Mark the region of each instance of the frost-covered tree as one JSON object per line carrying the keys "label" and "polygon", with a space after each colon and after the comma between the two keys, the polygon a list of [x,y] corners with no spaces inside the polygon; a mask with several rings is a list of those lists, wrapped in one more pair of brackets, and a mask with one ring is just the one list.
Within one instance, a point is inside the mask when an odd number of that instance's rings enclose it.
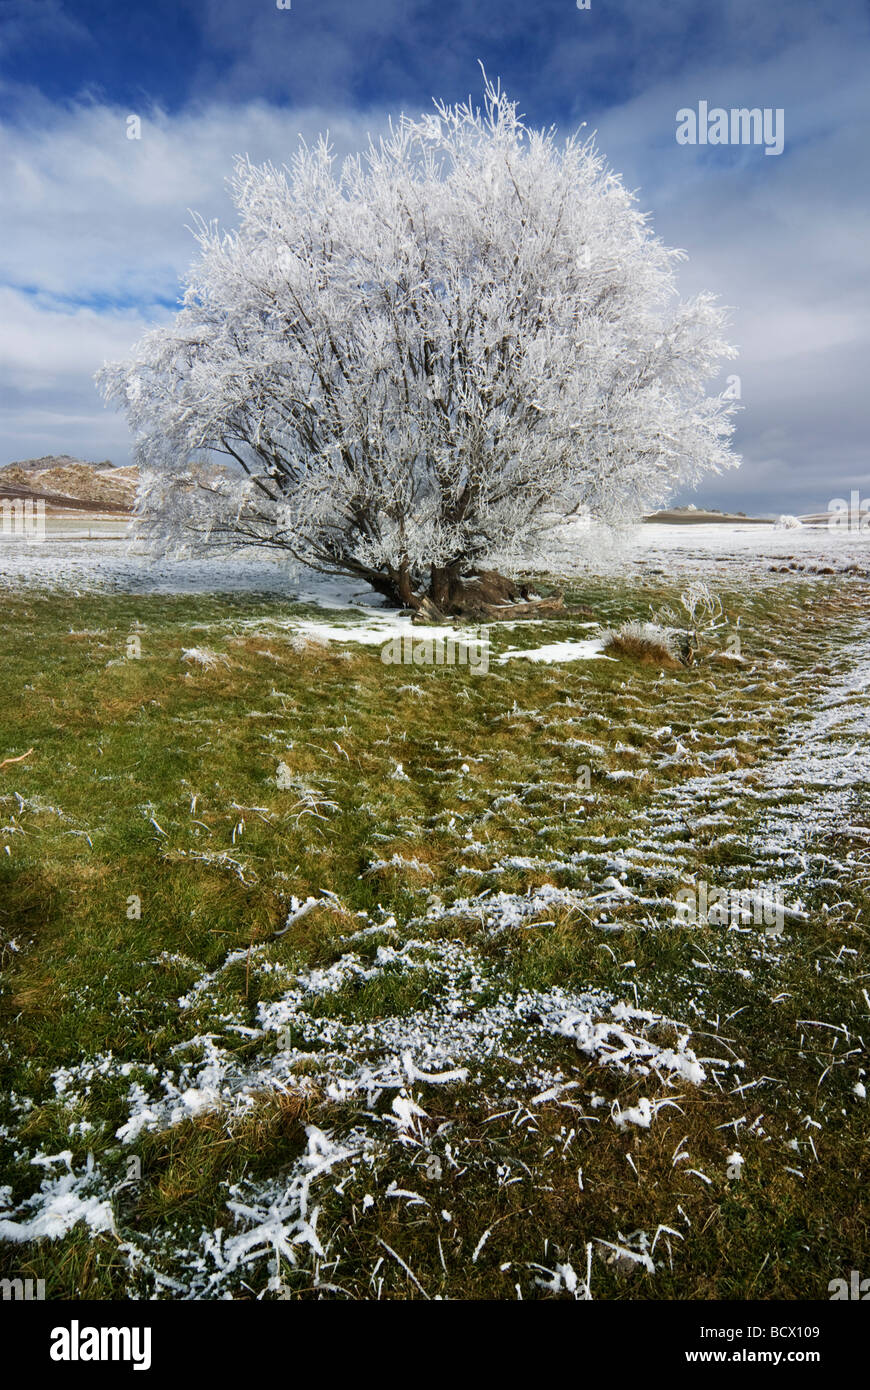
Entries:
{"label": "frost-covered tree", "polygon": [[144,477],[138,508],[141,532],[162,546],[221,543],[277,546],[308,566],[358,576],[395,601],[416,607],[425,594],[444,610],[461,608],[462,579],[497,557],[505,568],[544,551],[553,523],[585,508],[606,521],[630,519],[666,500],[674,488],[738,462],[729,449],[731,403],[704,390],[732,349],[723,339],[724,315],[708,294],[680,303],[673,270],[684,253],[663,247],[629,193],[589,140],[529,129],[502,91],[487,81],[482,108],[436,104],[432,115],[392,123],[386,136],[338,168],[326,139],[300,149],[285,170],[238,160],[232,184],[240,228],[228,234],[198,220],[199,254],[174,323],[148,333],[130,361],[103,368],[102,390],[128,412]]}

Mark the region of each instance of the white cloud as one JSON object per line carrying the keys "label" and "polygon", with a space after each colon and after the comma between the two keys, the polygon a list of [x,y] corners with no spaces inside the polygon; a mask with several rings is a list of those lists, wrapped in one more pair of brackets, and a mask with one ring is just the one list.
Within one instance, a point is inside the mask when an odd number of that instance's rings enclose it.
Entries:
{"label": "white cloud", "polygon": [[4,381],[25,392],[36,381],[43,387],[78,378],[84,358],[89,361],[105,351],[115,356],[126,353],[132,340],[142,331],[143,318],[132,311],[105,313],[82,307],[64,310],[42,300],[9,288],[0,288],[0,368]]}
{"label": "white cloud", "polygon": [[165,319],[196,248],[188,228],[191,210],[226,223],[234,215],[225,184],[237,153],[281,164],[293,154],[301,134],[310,140],[328,127],[339,158],[360,146],[379,119],[313,109],[290,112],[255,102],[239,108],[217,105],[173,116],[160,111],[142,112],[141,140],[127,139],[127,110],[94,103],[62,107],[40,102],[14,123],[0,124],[0,163],[6,171],[0,223],[0,371],[5,384],[0,399],[0,464],[34,453],[56,452],[127,461],[131,442],[123,419],[105,412],[92,378],[104,361],[124,356],[147,326]]}
{"label": "white cloud", "polygon": [[[811,510],[860,474],[867,483],[866,434],[862,403],[870,345],[870,300],[866,272],[866,247],[870,239],[870,186],[866,140],[868,88],[848,46],[821,32],[754,61],[702,65],[649,87],[629,102],[599,114],[599,145],[653,215],[653,226],[666,243],[686,248],[691,258],[679,273],[683,293],[712,289],[732,308],[732,336],[741,356],[727,371],[741,375],[744,410],[738,418],[736,446],[745,458],[740,471],[703,485],[695,500],[724,505],[739,501],[763,510]],[[760,147],[728,149],[676,145],[676,111],[702,100],[725,107],[756,106],[785,109],[785,152],[768,158]]]}

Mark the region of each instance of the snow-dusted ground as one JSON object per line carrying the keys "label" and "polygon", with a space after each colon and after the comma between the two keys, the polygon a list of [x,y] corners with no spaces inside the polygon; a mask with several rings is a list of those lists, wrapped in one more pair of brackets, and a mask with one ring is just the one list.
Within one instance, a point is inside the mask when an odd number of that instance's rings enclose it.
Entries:
{"label": "snow-dusted ground", "polygon": [[[175,1047],[168,1065],[128,1061],[110,1053],[55,1072],[54,1090],[73,1110],[105,1082],[127,1078],[129,1112],[116,1137],[131,1145],[144,1130],[163,1130],[214,1108],[241,1113],[269,1088],[308,1086],[353,1111],[354,1127],[339,1138],[310,1125],[306,1150],[288,1176],[228,1189],[231,1234],[206,1230],[187,1248],[173,1246],[162,1232],[117,1233],[112,1209],[117,1184],[93,1166],[75,1173],[67,1152],[32,1157],[46,1173],[38,1193],[0,1220],[0,1238],[15,1241],[61,1236],[75,1224],[120,1235],[119,1252],[155,1292],[181,1297],[224,1297],[242,1275],[264,1291],[281,1288],[280,1261],[304,1265],[325,1288],[336,1249],[318,1229],[318,1191],[363,1182],[367,1204],[394,1196],[411,1206],[428,1204],[421,1192],[378,1187],[378,1170],[392,1145],[415,1150],[426,1163],[458,1165],[464,1158],[462,1134],[450,1129],[448,1142],[427,1123],[425,1088],[472,1080],[497,1057],[504,1104],[523,1114],[556,1097],[621,1129],[649,1130],[663,1106],[676,1104],[687,1087],[731,1088],[739,1096],[758,1083],[748,1063],[718,1041],[719,1017],[705,1012],[709,971],[736,968],[728,941],[751,946],[740,961],[771,960],[802,913],[802,892],[819,881],[833,881],[854,867],[819,849],[819,835],[850,823],[870,782],[870,638],[853,651],[853,669],[828,692],[812,722],[795,728],[783,753],[752,772],[729,769],[667,789],[640,815],[629,842],[577,835],[575,852],[559,863],[528,859],[524,867],[575,868],[582,862],[590,881],[580,890],[541,885],[522,893],[486,893],[445,905],[426,888],[421,915],[400,924],[391,916],[358,914],[360,926],[335,964],[299,974],[272,961],[266,944],[231,953],[216,971],[184,959],[191,982],[178,1007],[190,1019],[189,1038]],[[727,831],[729,805],[750,800],[762,815],[726,873],[738,877],[750,868],[785,896],[787,921],[775,934],[731,928],[717,962],[699,961],[697,978],[686,981],[689,1022],[676,1021],[600,991],[509,991],[471,945],[425,935],[433,923],[477,916],[486,935],[509,932],[555,906],[573,906],[603,933],[620,930],[609,911],[631,905],[638,919],[655,926],[651,911],[674,906],[657,891],[663,861],[691,866],[686,827],[716,819]],[[311,1007],[349,984],[426,970],[429,1000],[420,1010],[365,1023]],[[570,1066],[541,1062],[541,1043],[546,1037],[563,1039],[625,1081],[624,1103],[576,1093]],[[241,961],[270,984],[253,1029],[221,989],[224,975]],[[596,1237],[595,1249],[612,1250],[656,1273],[655,1243],[662,1229],[612,1242]],[[589,1297],[589,1278],[561,1266],[552,1289]],[[743,1164],[732,1135],[723,1136],[722,1163]],[[844,1058],[856,1073],[855,1095],[863,1085],[860,1048]],[[261,1047],[243,1059],[233,1045],[240,1035]],[[800,1146],[784,1151],[784,1164],[800,1163]],[[291,908],[296,919],[316,904],[312,898]],[[692,1030],[707,1043],[699,1051]],[[377,948],[361,956],[364,942]]]}
{"label": "snow-dusted ground", "polygon": [[[99,587],[131,593],[260,592],[321,603],[330,607],[356,605],[379,607],[382,600],[356,582],[295,570],[288,558],[264,552],[243,552],[211,559],[157,560],[127,540],[126,527],[115,522],[59,522],[49,517],[45,543],[29,544],[22,538],[0,534],[0,588],[27,585],[85,590]],[[695,575],[700,568],[732,582],[738,577],[770,572],[773,566],[804,565],[842,570],[854,565],[870,571],[870,530],[830,530],[824,527],[779,528],[773,525],[701,524],[645,524],[618,536],[602,536],[584,527],[566,530],[546,558],[546,567],[565,576],[629,569]]]}
{"label": "snow-dusted ground", "polygon": [[[0,588],[26,585],[42,588],[61,587],[75,591],[106,589],[130,593],[256,592],[295,595],[300,587],[287,562],[268,553],[225,555],[213,560],[157,560],[128,539],[128,527],[120,522],[72,521],[47,518],[45,540],[29,543],[22,537],[0,533]],[[335,594],[347,601],[349,592],[346,586]]]}
{"label": "snow-dusted ground", "polygon": [[731,584],[738,577],[770,573],[772,567],[790,564],[833,567],[837,571],[856,564],[863,571],[870,569],[870,530],[829,529],[825,526],[782,527],[760,523],[687,523],[677,524],[647,523],[620,534],[601,535],[593,529],[583,527],[565,528],[548,558],[548,569],[571,577],[589,568],[611,572],[635,569],[641,573],[658,570],[674,575],[697,574],[699,568]]}
{"label": "snow-dusted ground", "polygon": [[[848,654],[851,670],[825,693],[811,722],[794,726],[783,753],[750,769],[719,768],[662,791],[635,818],[630,837],[585,837],[580,821],[570,854],[554,861],[544,855],[488,863],[473,835],[451,894],[422,887],[420,914],[400,923],[385,915],[359,914],[359,928],[331,967],[296,973],[272,961],[267,944],[231,954],[216,971],[185,960],[190,983],[178,1004],[190,1033],[162,1066],[106,1055],[57,1071],[54,1090],[70,1105],[120,1077],[128,1084],[128,1114],[115,1135],[122,1145],[217,1107],[243,1112],[266,1088],[309,1085],[353,1116],[353,1127],[339,1138],[309,1125],[306,1150],[288,1176],[229,1189],[226,1204],[235,1221],[230,1235],[205,1229],[184,1249],[158,1230],[121,1236],[120,1253],[148,1288],[178,1297],[226,1297],[242,1274],[260,1290],[280,1288],[280,1260],[303,1265],[325,1289],[341,1235],[318,1232],[318,1191],[364,1183],[365,1205],[395,1197],[411,1206],[428,1203],[420,1192],[378,1188],[378,1167],[393,1146],[411,1148],[438,1165],[463,1162],[462,1135],[452,1131],[449,1142],[429,1124],[423,1088],[474,1080],[498,1057],[503,1102],[529,1114],[545,1099],[572,1094],[571,1064],[542,1063],[542,1041],[560,1037],[625,1081],[623,1102],[577,1095],[606,1124],[643,1131],[689,1087],[733,1088],[738,1095],[754,1084],[751,1059],[736,1059],[718,1038],[719,1018],[707,1010],[705,981],[713,969],[737,969],[736,945],[744,938],[739,968],[745,974],[786,946],[810,888],[839,882],[855,868],[821,843],[825,835],[863,817],[870,776],[870,637],[860,637]],[[716,824],[735,849],[720,876],[741,886],[751,876],[785,904],[786,922],[775,933],[728,931],[716,963],[698,961],[697,977],[685,980],[688,1019],[667,1019],[637,1002],[597,992],[509,991],[472,945],[427,935],[434,924],[475,917],[486,935],[508,932],[557,907],[575,908],[606,941],[617,942],[625,909],[652,928],[677,906],[658,891],[661,879],[695,864],[690,828]],[[339,607],[352,595],[338,584],[287,583],[282,566],[265,561],[155,568],[114,541],[86,546],[67,537],[40,548],[0,548],[0,581],[151,591],[221,589],[280,592]],[[648,526],[632,542],[632,564],[707,577],[725,562],[747,580],[793,562],[813,571],[867,566],[867,543],[863,536],[758,527]],[[115,1230],[116,1181],[93,1167],[75,1174],[67,1151],[31,1158],[46,1173],[39,1192],[0,1219],[0,1238],[16,1241],[59,1236],[79,1222],[95,1233]],[[313,1009],[314,1002],[355,982],[423,970],[430,982],[428,1002],[416,1011],[363,1023]],[[580,889],[541,884],[524,892],[467,893],[469,881],[516,867],[553,873],[581,867],[589,877]],[[241,960],[272,986],[253,1030],[221,989],[224,974]],[[355,631],[307,621],[300,634],[323,640],[380,642],[395,629],[395,619],[368,611]],[[657,1233],[636,1232],[619,1246],[621,1255],[655,1274]],[[588,1298],[590,1276],[559,1265],[546,1287]],[[758,811],[750,835],[735,834],[735,807]],[[731,1134],[723,1135],[722,1164],[743,1164]],[[852,1062],[857,1097],[866,1082],[859,1052]],[[680,758],[680,743],[663,738],[661,758]],[[242,1057],[232,1044],[242,1035],[258,1048]],[[293,904],[292,917],[313,909],[311,901]],[[797,1149],[782,1162],[801,1163]],[[692,1030],[708,1042],[701,1051]]]}

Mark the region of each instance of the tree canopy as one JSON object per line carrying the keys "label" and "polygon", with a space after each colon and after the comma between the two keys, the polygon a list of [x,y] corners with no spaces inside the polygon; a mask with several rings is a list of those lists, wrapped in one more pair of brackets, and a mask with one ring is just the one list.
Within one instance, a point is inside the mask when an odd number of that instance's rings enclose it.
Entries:
{"label": "tree canopy", "polygon": [[163,546],[255,544],[282,548],[303,564],[359,576],[399,602],[410,603],[497,557],[504,566],[540,551],[555,522],[586,508],[605,520],[632,518],[666,500],[674,489],[739,462],[729,448],[733,402],[706,392],[723,359],[736,355],[724,338],[724,314],[709,294],[679,301],[674,270],[684,253],[666,248],[590,139],[530,129],[501,88],[486,81],[482,106],[436,104],[431,115],[399,119],[361,154],[338,165],[326,138],[301,147],[283,170],[238,159],[231,185],[240,225],[230,233],[197,219],[198,256],[174,321],[147,334],[129,361],[106,366],[100,377],[105,396],[127,409],[144,478],[138,507],[141,532]]}

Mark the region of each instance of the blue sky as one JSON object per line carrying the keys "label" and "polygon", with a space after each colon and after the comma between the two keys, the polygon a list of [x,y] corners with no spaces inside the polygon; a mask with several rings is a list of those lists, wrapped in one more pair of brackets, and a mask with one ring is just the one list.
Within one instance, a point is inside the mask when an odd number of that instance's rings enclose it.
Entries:
{"label": "blue sky", "polygon": [[[731,307],[742,395],[737,445],[746,462],[737,473],[708,481],[691,500],[766,512],[805,511],[869,485],[867,447],[869,168],[870,13],[859,0],[838,0],[836,7],[800,0],[593,0],[585,11],[572,0],[354,0],[293,0],[289,11],[270,0],[68,0],[0,0],[0,463],[52,452],[127,462],[131,444],[122,418],[103,409],[90,378],[105,359],[123,355],[147,325],[167,319],[192,252],[189,211],[231,220],[224,182],[236,153],[282,162],[298,141],[328,127],[339,151],[355,149],[396,110],[425,110],[435,95],[453,101],[480,90],[479,60],[502,81],[534,125],[554,123],[567,133],[585,120],[613,167],[623,174],[665,241],[690,253],[680,279],[684,293],[709,288]],[[704,100],[712,106],[783,108],[786,146],[777,157],[756,146],[680,146],[675,140],[676,112]],[[130,114],[143,123],[140,141],[125,137]]]}

